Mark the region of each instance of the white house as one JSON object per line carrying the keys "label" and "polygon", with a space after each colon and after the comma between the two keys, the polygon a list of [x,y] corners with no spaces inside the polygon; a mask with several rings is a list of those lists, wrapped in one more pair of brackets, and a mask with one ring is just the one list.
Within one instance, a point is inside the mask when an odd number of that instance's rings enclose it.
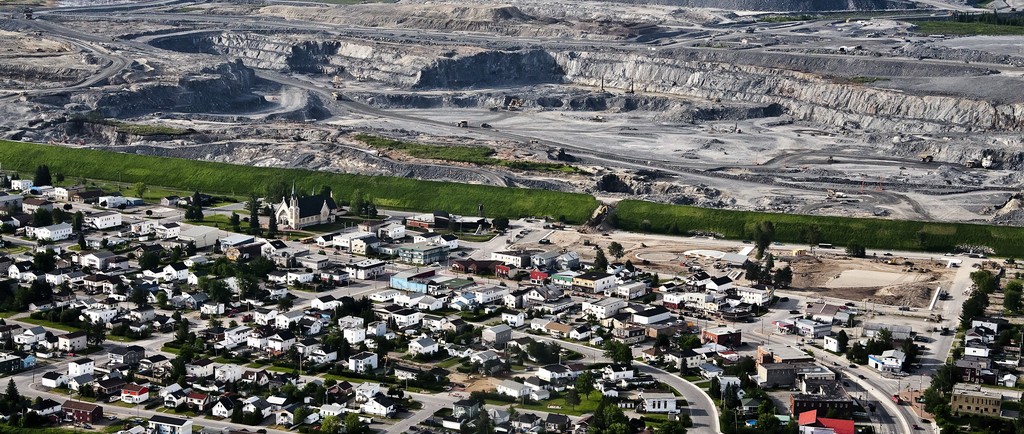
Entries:
{"label": "white house", "polygon": [[189,269],[184,263],[177,262],[169,264],[162,269],[163,273],[163,279],[169,281],[184,281],[188,279]]}
{"label": "white house", "polygon": [[638,409],[648,413],[671,413],[677,411],[676,404],[676,398],[674,394],[669,392],[662,392],[646,391],[642,390],[639,394],[642,408]]}
{"label": "white house", "polygon": [[595,319],[600,320],[611,317],[627,305],[626,301],[620,298],[613,298],[609,297],[594,301],[585,301],[582,306],[582,311],[585,316],[590,316]]}
{"label": "white house", "polygon": [[54,388],[60,387],[66,385],[70,377],[62,373],[53,371],[43,374],[42,378],[41,383],[43,387]]}
{"label": "white house", "polygon": [[633,314],[633,322],[646,325],[653,324],[666,321],[672,318],[672,314],[668,310],[661,306],[654,306]]}
{"label": "white house", "polygon": [[575,372],[569,369],[567,366],[559,364],[549,364],[538,369],[537,374],[538,378],[545,381],[551,382],[561,378],[571,378],[575,377]]}
{"label": "white house", "polygon": [[766,288],[757,288],[737,286],[735,288],[736,295],[740,298],[742,302],[757,306],[766,306],[771,303],[771,301],[774,295],[774,290]]}
{"label": "white house", "polygon": [[302,319],[304,315],[304,311],[300,310],[294,310],[296,311],[287,312],[279,314],[275,319],[275,327],[279,329],[287,329],[293,324],[298,322]]}
{"label": "white house", "polygon": [[214,377],[215,381],[221,381],[227,383],[232,383],[241,380],[243,372],[243,370],[241,366],[233,364],[218,365],[214,370]]}
{"label": "white house", "polygon": [[163,239],[168,239],[177,238],[181,233],[181,227],[178,223],[172,222],[157,224],[154,228],[157,237]]}
{"label": "white house", "polygon": [[362,413],[384,417],[387,417],[395,413],[396,409],[396,405],[390,398],[378,393],[367,401],[361,405],[360,409]]}
{"label": "white house", "polygon": [[85,224],[97,230],[102,230],[119,226],[122,224],[122,216],[120,212],[106,211],[104,212],[98,212],[85,216],[84,221]]}
{"label": "white house", "polygon": [[349,370],[356,372],[365,372],[377,369],[378,365],[378,359],[376,353],[366,352],[362,352],[351,357],[348,361]]}
{"label": "white house", "polygon": [[253,316],[254,322],[259,325],[267,325],[276,323],[276,318],[278,315],[278,311],[275,309],[257,309]]}
{"label": "white house", "polygon": [[92,323],[109,323],[117,316],[118,312],[116,309],[102,308],[90,308],[81,312],[82,317]]}
{"label": "white house", "polygon": [[87,335],[84,331],[77,331],[58,336],[58,350],[66,352],[76,352],[88,348]]}
{"label": "white house", "polygon": [[835,353],[839,353],[839,346],[838,341],[835,337],[829,336],[824,336],[824,349],[831,352]]}
{"label": "white house", "polygon": [[885,351],[880,355],[868,355],[868,366],[882,372],[900,372],[907,356],[900,350],[893,349]]}
{"label": "white house", "polygon": [[312,309],[323,310],[332,310],[338,306],[339,302],[333,296],[329,295],[325,295],[318,297],[312,298],[310,301],[310,306]]}
{"label": "white house", "polygon": [[409,344],[409,348],[408,352],[413,355],[425,354],[426,355],[434,354],[439,350],[437,342],[433,339],[428,337],[424,337],[413,341]]}
{"label": "white house", "polygon": [[496,389],[497,393],[507,395],[518,399],[522,397],[527,396],[530,394],[531,389],[525,385],[511,380],[505,380],[498,384]]}
{"label": "white house", "polygon": [[68,366],[68,377],[77,377],[81,375],[90,375],[94,374],[95,364],[93,360],[88,358],[82,358],[70,362]]}
{"label": "white house", "polygon": [[233,412],[235,405],[241,405],[233,400],[232,398],[222,397],[217,400],[219,401],[211,408],[211,414],[215,417],[225,418],[229,418]]}
{"label": "white house", "polygon": [[403,238],[406,236],[406,227],[402,224],[398,222],[391,222],[377,229],[377,237],[384,239],[391,239],[395,240]]}
{"label": "white house", "polygon": [[366,340],[366,329],[362,327],[355,328],[347,328],[343,329],[343,336],[345,340],[351,344],[358,345]]}
{"label": "white house", "polygon": [[26,234],[40,240],[59,241],[67,239],[71,236],[73,228],[71,224],[65,223],[61,223],[48,226],[34,228],[30,227],[26,230]]}
{"label": "white house", "polygon": [[288,350],[295,344],[296,340],[295,336],[291,333],[286,331],[281,331],[267,338],[266,348],[273,351],[283,352]]}
{"label": "white house", "polygon": [[372,280],[384,274],[386,269],[386,262],[374,259],[367,259],[351,264],[346,264],[345,269],[349,274],[349,275],[359,280]]}
{"label": "white house", "polygon": [[31,189],[33,186],[33,180],[29,180],[21,179],[15,180],[11,179],[11,189],[13,190],[22,191]]}
{"label": "white house", "polygon": [[520,311],[506,311],[501,314],[501,318],[503,322],[509,325],[510,327],[517,328],[525,324],[526,315]]}

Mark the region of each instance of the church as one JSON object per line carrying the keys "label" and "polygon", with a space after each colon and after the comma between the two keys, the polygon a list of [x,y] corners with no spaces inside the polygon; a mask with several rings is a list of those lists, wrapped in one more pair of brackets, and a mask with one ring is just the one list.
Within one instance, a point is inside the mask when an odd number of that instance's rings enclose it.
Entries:
{"label": "church", "polygon": [[288,229],[300,229],[310,226],[333,223],[337,207],[332,197],[317,195],[301,197],[297,197],[294,187],[290,198],[284,198],[278,206],[275,214],[279,226]]}

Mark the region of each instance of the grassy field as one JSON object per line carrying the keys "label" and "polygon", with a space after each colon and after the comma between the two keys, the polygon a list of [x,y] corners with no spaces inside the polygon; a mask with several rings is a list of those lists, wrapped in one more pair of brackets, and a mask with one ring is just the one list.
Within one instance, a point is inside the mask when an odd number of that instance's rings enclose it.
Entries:
{"label": "grassy field", "polygon": [[47,320],[37,319],[28,317],[18,319],[21,321],[45,327],[68,331],[76,331],[80,330],[79,328],[71,325],[53,322]]}
{"label": "grassy field", "polygon": [[1020,26],[1004,25],[974,22],[934,21],[916,21],[912,23],[917,26],[916,32],[920,34],[965,35],[991,35],[995,36],[1016,35],[1024,35],[1024,27]]}
{"label": "grassy field", "polygon": [[346,198],[356,189],[363,191],[381,208],[427,211],[440,209],[459,214],[476,215],[478,204],[483,204],[486,216],[515,218],[529,216],[563,217],[569,223],[583,223],[597,206],[597,200],[590,195],[526,189],[425,181],[403,178],[365,176],[295,169],[255,167],[192,160],[146,156],[7,141],[0,141],[0,156],[4,169],[30,173],[40,164],[47,164],[53,172],[59,172],[70,178],[81,177],[104,179],[118,178],[122,182],[142,182],[152,186],[167,186],[188,191],[198,190],[209,193],[242,196],[252,193],[262,194],[271,186],[294,181],[300,191],[316,190],[325,185],[331,186],[339,197]]}
{"label": "grassy field", "polygon": [[[231,230],[230,217],[226,215],[216,214],[205,214],[203,221],[193,221],[188,223],[199,225],[203,225],[227,230]],[[247,226],[246,222],[241,224]]]}
{"label": "grassy field", "polygon": [[489,166],[500,166],[513,169],[535,171],[547,171],[571,173],[583,172],[576,167],[559,163],[553,163],[526,161],[512,161],[493,158],[495,152],[492,148],[481,146],[449,146],[431,145],[388,139],[359,133],[355,138],[371,147],[379,149],[394,149],[416,158],[454,162],[458,162]]}
{"label": "grassy field", "polygon": [[853,243],[875,248],[948,252],[963,244],[988,246],[1001,256],[1024,257],[1024,229],[1013,227],[873,219],[796,215],[710,209],[627,200],[619,203],[617,213],[618,227],[628,230],[672,234],[686,234],[692,231],[712,232],[731,239],[753,238],[753,227],[760,221],[770,221],[774,224],[777,241],[803,243],[802,231],[809,227],[817,227],[820,236],[818,241],[843,246]]}
{"label": "grassy field", "polygon": [[[584,414],[591,413],[596,409],[601,399],[601,394],[597,392],[593,392],[587,397],[580,397],[580,403],[574,407],[566,404],[564,398],[557,398],[545,401],[535,404],[521,405],[517,404],[515,407],[527,410],[554,412],[561,414],[579,416]],[[548,408],[552,406],[561,408]]]}

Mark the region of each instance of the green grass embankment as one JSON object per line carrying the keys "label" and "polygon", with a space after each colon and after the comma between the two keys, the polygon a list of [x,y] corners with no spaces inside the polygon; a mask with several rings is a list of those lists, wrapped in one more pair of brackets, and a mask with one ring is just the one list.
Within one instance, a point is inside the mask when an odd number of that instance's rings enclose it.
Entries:
{"label": "green grass embankment", "polygon": [[947,223],[783,214],[711,209],[627,200],[619,203],[616,215],[619,227],[628,230],[672,234],[685,234],[696,231],[717,233],[724,237],[735,239],[753,238],[754,227],[758,222],[767,220],[773,222],[777,241],[804,243],[806,238],[802,235],[806,228],[817,227],[820,242],[831,243],[841,246],[857,244],[872,248],[950,252],[958,245],[981,245],[991,247],[998,255],[1024,257],[1024,229],[1016,227],[955,223]]}
{"label": "green grass embankment", "polygon": [[444,210],[457,214],[476,215],[478,204],[483,204],[486,216],[516,218],[526,216],[563,217],[569,223],[584,223],[597,206],[597,200],[589,195],[551,191],[440,182],[391,177],[377,177],[296,169],[256,167],[203,161],[129,154],[0,140],[0,160],[4,169],[31,173],[38,165],[47,164],[53,173],[61,173],[69,179],[80,177],[117,180],[127,183],[142,182],[152,186],[163,186],[210,193],[243,196],[253,193],[261,195],[271,186],[295,181],[299,191],[315,191],[325,185],[332,187],[336,197],[344,201],[357,189],[363,191],[381,208],[427,211]]}

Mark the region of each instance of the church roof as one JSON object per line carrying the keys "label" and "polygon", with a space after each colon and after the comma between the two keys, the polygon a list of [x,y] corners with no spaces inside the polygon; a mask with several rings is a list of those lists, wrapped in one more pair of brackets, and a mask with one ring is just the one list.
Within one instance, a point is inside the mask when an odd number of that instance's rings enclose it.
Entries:
{"label": "church roof", "polygon": [[330,210],[335,210],[337,207],[333,199],[334,198],[316,195],[298,198],[297,201],[300,218],[308,217],[319,214],[325,202]]}

